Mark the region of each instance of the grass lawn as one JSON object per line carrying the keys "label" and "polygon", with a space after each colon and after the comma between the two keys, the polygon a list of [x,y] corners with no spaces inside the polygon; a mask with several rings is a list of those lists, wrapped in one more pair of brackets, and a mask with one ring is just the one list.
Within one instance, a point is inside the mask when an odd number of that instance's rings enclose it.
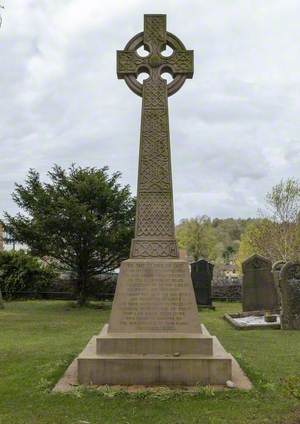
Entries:
{"label": "grass lawn", "polygon": [[243,424],[250,423],[267,424],[280,424],[300,423],[300,332],[292,331],[268,330],[238,331],[221,319],[225,312],[239,312],[241,307],[239,303],[216,303],[216,311],[202,311],[201,317],[211,333],[217,335],[227,350],[233,353],[255,384],[255,388],[249,392],[231,391],[216,392],[200,389],[196,395],[182,395],[162,389],[157,395],[131,394],[109,391],[103,392],[78,388],[71,394],[52,394],[51,389],[72,359],[80,352],[92,335],[98,332],[103,324],[108,320],[109,308],[98,309],[88,308],[80,310],[71,307],[69,303],[58,301],[28,301],[7,303],[4,311],[0,310],[0,424],[156,424]]}

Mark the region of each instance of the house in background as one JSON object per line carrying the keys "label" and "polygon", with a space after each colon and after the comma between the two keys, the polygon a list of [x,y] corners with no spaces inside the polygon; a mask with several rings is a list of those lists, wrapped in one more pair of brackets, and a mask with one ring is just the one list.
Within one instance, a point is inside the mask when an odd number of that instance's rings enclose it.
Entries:
{"label": "house in background", "polygon": [[9,250],[13,250],[13,251],[22,249],[23,250],[28,250],[27,246],[22,244],[18,243],[12,239],[9,238],[5,233],[1,224],[0,225],[0,252],[6,250],[11,251]]}
{"label": "house in background", "polygon": [[237,268],[231,260],[230,263],[223,266],[223,270],[226,278],[230,280],[235,280],[239,278],[239,274],[237,270]]}

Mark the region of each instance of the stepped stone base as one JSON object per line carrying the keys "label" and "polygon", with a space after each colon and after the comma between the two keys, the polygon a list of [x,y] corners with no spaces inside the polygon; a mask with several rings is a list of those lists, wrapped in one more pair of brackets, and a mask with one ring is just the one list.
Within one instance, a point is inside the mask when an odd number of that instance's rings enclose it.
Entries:
{"label": "stepped stone base", "polygon": [[104,326],[99,336],[95,336],[78,358],[78,379],[80,384],[105,385],[190,385],[200,384],[223,385],[232,378],[232,357],[223,350],[215,347],[214,338],[204,331],[199,319],[188,263],[179,259],[130,259],[122,262],[109,323]]}
{"label": "stepped stone base", "polygon": [[145,355],[149,353],[151,354],[164,355],[174,355],[174,353],[187,354],[213,355],[213,340],[211,336],[204,335],[200,333],[198,334],[192,333],[188,334],[184,333],[168,333],[164,334],[160,333],[111,333],[108,331],[109,325],[105,324],[99,336],[96,337],[96,353],[101,355],[102,354],[136,354]]}
{"label": "stepped stone base", "polygon": [[78,366],[78,380],[81,385],[101,385],[105,384],[114,385],[159,385],[164,384],[175,385],[193,385],[198,384],[223,385],[232,378],[232,358],[216,341],[210,334],[188,335],[170,334],[166,336],[147,334],[136,337],[129,334],[116,335],[110,336],[106,324],[99,336],[94,336],[85,349],[79,356],[77,360]]}
{"label": "stepped stone base", "polygon": [[[71,392],[75,390],[79,383],[78,374],[78,358],[77,356],[69,366],[62,377],[59,380],[53,389],[54,392]],[[232,362],[232,377],[231,379],[237,389],[246,390],[251,390],[252,386],[251,382],[243,372],[239,365],[233,356],[229,354]],[[152,385],[148,386],[144,385],[126,385],[123,384],[119,385],[110,385],[117,390],[121,388],[129,393],[130,392],[136,392],[148,390],[155,390],[155,387],[159,387],[159,385]],[[78,357],[86,358],[89,353],[95,352],[97,336],[94,335],[84,350]],[[213,347],[214,355],[217,357],[221,356],[226,353],[219,341],[216,337],[212,337],[213,341]],[[188,387],[191,392],[198,390],[198,385],[189,385],[171,384],[167,386],[177,390],[182,389],[185,391]],[[226,388],[223,383],[220,385],[209,383],[215,390]],[[204,325],[202,325],[203,334],[210,336]],[[99,385],[99,387],[103,387],[106,385]]]}

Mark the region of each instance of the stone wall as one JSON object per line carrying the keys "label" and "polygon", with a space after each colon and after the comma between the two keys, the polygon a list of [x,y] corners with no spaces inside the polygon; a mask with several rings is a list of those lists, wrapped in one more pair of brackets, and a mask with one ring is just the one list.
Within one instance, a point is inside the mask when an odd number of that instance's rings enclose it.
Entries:
{"label": "stone wall", "polygon": [[225,280],[220,280],[213,282],[212,287],[212,298],[215,300],[229,300],[240,301],[241,299],[241,281],[238,279],[236,279],[232,282],[227,280],[229,279],[223,279]]}
{"label": "stone wall", "polygon": [[[75,300],[76,298],[74,291],[74,285],[73,281],[68,278],[59,278],[55,280],[49,288],[41,292],[20,292],[15,296],[20,299],[40,299],[63,300]],[[104,281],[99,278],[93,280],[90,284],[89,295],[90,299],[95,300],[111,300],[113,299],[116,286],[117,275],[113,273],[109,279]],[[7,296],[5,292],[1,294],[3,294],[4,298]]]}

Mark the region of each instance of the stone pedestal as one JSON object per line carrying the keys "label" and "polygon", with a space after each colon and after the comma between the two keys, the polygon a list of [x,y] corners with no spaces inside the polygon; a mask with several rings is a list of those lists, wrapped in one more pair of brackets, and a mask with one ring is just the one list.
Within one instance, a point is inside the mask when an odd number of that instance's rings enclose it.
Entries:
{"label": "stone pedestal", "polygon": [[126,333],[130,332],[135,333],[201,333],[201,328],[187,261],[177,259],[128,259],[121,264],[120,271],[109,324],[108,333]]}
{"label": "stone pedestal", "polygon": [[216,352],[214,348],[214,338],[203,331],[200,323],[187,261],[177,259],[147,260],[130,259],[122,263],[109,324],[105,325],[99,335],[93,338],[87,347],[78,358],[78,378],[80,384],[120,384],[124,385],[139,384],[147,385],[154,384],[182,384],[186,385],[203,384],[220,385],[231,379],[232,358],[222,350]]}
{"label": "stone pedestal", "polygon": [[[126,385],[183,384],[187,385],[204,384],[223,384],[232,377],[232,357],[226,353],[204,329],[200,323],[188,263],[179,259],[174,224],[168,105],[168,97],[178,91],[185,81],[193,76],[193,51],[187,49],[178,38],[166,30],[166,15],[150,15],[144,16],[144,31],[134,36],[127,44],[124,50],[117,52],[117,73],[134,93],[142,97],[142,112],[136,214],[135,236],[132,242],[130,259],[122,262],[109,324],[105,325],[99,336],[94,337],[78,358],[78,379],[81,384],[115,384]],[[149,77],[141,85],[136,78],[140,72],[149,72]],[[167,44],[174,50],[169,58],[160,54]],[[164,71],[170,72],[175,79],[169,84],[161,76]],[[142,44],[150,54],[146,57],[139,56],[137,51]]]}

